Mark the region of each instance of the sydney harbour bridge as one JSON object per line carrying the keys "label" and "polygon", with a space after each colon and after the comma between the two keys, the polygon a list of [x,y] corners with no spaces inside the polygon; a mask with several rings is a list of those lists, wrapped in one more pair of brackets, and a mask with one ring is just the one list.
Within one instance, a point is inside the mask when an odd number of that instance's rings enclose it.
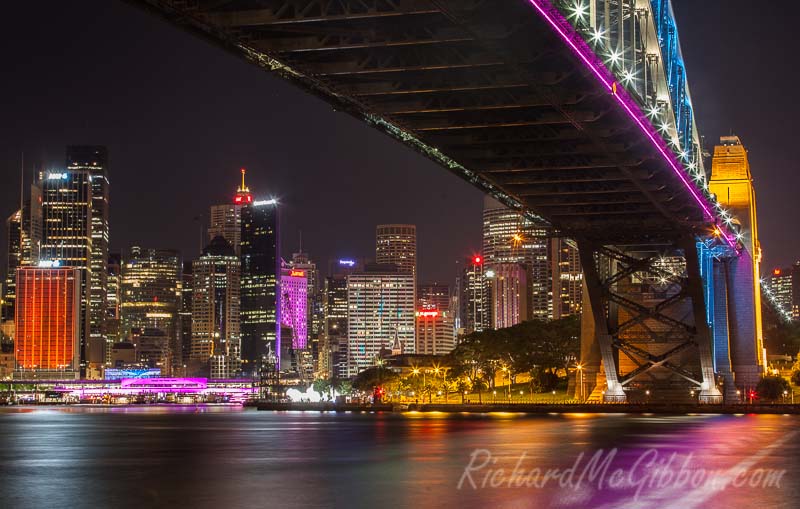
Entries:
{"label": "sydney harbour bridge", "polygon": [[669,0],[129,0],[172,23],[286,80],[388,134],[511,207],[577,242],[584,271],[584,308],[582,322],[582,375],[593,390],[590,401],[625,401],[632,393],[654,387],[663,393],[696,391],[702,403],[732,402],[759,381],[765,362],[760,319],[759,257],[754,193],[745,150],[734,136],[725,138],[715,150],[712,168],[704,157],[675,20]]}

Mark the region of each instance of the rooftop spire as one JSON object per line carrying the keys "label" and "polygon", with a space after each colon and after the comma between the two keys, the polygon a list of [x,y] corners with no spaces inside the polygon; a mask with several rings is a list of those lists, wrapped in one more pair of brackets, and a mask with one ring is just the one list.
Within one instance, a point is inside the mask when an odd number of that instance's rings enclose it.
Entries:
{"label": "rooftop spire", "polygon": [[249,192],[249,188],[246,186],[245,181],[246,168],[241,168],[241,185],[237,191],[237,192],[241,193],[245,193]]}
{"label": "rooftop spire", "polygon": [[253,198],[248,187],[246,186],[245,181],[246,168],[241,168],[241,186],[237,188],[236,194],[234,198],[234,204],[241,205],[248,204],[253,202]]}

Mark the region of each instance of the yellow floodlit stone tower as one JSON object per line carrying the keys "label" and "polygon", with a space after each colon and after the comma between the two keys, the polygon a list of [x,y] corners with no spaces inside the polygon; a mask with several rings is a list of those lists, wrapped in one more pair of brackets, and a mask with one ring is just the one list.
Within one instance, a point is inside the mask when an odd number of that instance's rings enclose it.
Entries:
{"label": "yellow floodlit stone tower", "polygon": [[[720,204],[733,216],[734,228],[739,228],[742,235],[741,241],[752,263],[749,263],[745,254],[728,267],[728,298],[729,306],[732,310],[731,337],[731,355],[733,364],[749,364],[755,360],[762,370],[766,366],[762,330],[760,275],[761,250],[758,235],[755,190],[746,150],[737,136],[725,136],[720,139],[720,144],[715,147],[712,163],[712,173],[708,188],[717,198]],[[750,313],[750,302],[752,302],[752,318],[746,315]],[[756,359],[745,360],[754,354]],[[744,274],[745,270],[752,274]]]}

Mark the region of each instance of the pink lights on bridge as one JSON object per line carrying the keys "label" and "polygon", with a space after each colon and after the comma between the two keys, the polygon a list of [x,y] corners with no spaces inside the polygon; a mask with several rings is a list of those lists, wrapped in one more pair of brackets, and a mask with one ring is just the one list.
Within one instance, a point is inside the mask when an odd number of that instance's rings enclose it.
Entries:
{"label": "pink lights on bridge", "polygon": [[[572,25],[549,0],[527,0],[551,26],[554,30],[573,51],[576,56],[590,69],[600,82],[614,97],[640,129],[650,140],[702,209],[705,215],[706,219],[715,221],[716,215],[711,204],[702,196],[694,184],[690,182],[680,163],[654,128],[645,117],[638,105],[623,87],[617,86],[616,79],[579,34]],[[737,245],[735,237],[717,226],[715,230],[720,232],[725,241],[734,249]]]}

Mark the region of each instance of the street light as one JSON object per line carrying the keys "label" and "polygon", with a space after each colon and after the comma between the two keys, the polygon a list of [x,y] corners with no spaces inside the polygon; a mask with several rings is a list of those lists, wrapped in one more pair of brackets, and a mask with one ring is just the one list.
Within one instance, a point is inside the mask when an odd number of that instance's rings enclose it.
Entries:
{"label": "street light", "polygon": [[583,377],[583,366],[580,362],[576,366],[577,372],[578,370],[579,384],[580,389],[579,392],[579,398],[581,402],[582,402],[584,398]]}
{"label": "street light", "polygon": [[510,390],[511,392],[510,374],[508,369],[506,366],[502,366],[501,369],[504,373],[505,372],[508,377],[508,385],[506,390],[507,394],[507,398],[510,402]]}

